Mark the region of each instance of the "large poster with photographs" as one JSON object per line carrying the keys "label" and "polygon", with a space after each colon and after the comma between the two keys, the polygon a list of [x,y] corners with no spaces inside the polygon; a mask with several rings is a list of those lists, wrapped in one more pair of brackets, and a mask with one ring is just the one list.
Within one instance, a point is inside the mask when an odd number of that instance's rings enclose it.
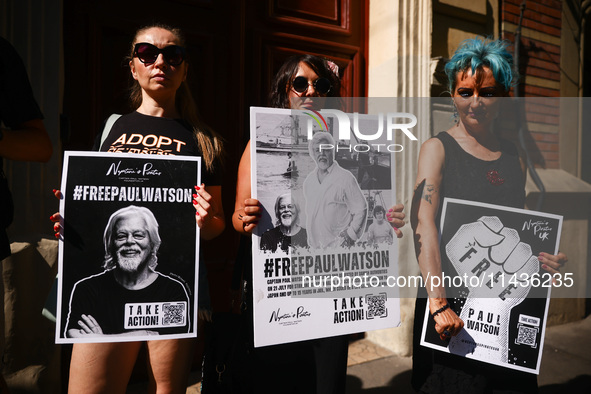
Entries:
{"label": "large poster with photographs", "polygon": [[61,190],[63,194],[60,206],[64,230],[59,246],[58,302],[56,336],[56,343],[97,342],[115,342],[196,337],[197,307],[199,232],[195,220],[195,210],[192,204],[194,186],[200,184],[200,158],[190,157],[105,153],[93,152],[65,152]]}
{"label": "large poster with photographs", "polygon": [[464,329],[449,340],[441,341],[434,328],[434,321],[426,309],[421,344],[434,349],[509,368],[537,374],[540,367],[550,293],[554,278],[556,286],[568,285],[567,275],[556,277],[541,268],[537,257],[540,252],[557,254],[562,224],[561,216],[488,204],[445,198],[443,204],[441,223],[441,239],[442,279],[445,285],[450,306],[464,322]]}
{"label": "large poster with photographs", "polygon": [[367,142],[357,137],[371,130],[374,135],[382,118],[359,115],[355,123],[351,114],[335,112],[339,116],[346,116],[358,132],[350,133],[350,138],[339,139],[339,120],[334,113],[263,108],[251,108],[251,167],[252,195],[262,203],[263,213],[253,237],[254,340],[257,347],[399,326],[400,320],[398,289],[386,285],[387,278],[397,276],[397,241],[394,231],[386,219],[386,212],[395,204],[394,153],[386,149],[386,136]]}

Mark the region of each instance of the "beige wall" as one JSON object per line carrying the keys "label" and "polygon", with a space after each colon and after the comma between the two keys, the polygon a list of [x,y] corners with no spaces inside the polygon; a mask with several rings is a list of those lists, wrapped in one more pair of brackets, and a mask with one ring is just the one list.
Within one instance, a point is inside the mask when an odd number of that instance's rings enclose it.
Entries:
{"label": "beige wall", "polygon": [[442,56],[448,59],[461,41],[468,38],[472,38],[478,35],[498,38],[499,34],[498,27],[498,1],[488,0],[472,0],[468,1],[460,0],[433,0],[433,44],[432,57]]}

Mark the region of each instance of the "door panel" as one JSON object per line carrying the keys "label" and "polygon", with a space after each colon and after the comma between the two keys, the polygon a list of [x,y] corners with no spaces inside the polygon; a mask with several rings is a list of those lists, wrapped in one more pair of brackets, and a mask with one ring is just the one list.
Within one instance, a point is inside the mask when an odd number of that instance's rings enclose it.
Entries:
{"label": "door panel", "polygon": [[269,1],[269,15],[272,20],[276,22],[295,25],[296,27],[303,28],[309,27],[320,31],[324,30],[339,34],[347,35],[351,34],[350,24],[349,0],[322,1],[312,0],[302,0],[298,1],[288,0],[276,0],[274,1]]}

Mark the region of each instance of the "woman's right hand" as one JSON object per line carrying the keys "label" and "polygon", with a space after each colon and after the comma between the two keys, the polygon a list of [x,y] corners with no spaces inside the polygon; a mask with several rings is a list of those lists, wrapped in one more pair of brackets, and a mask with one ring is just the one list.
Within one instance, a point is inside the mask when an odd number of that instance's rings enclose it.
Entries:
{"label": "woman's right hand", "polygon": [[[435,322],[435,329],[440,336],[440,340],[446,340],[458,334],[462,330],[464,323],[451,308],[448,307],[444,310],[436,314],[433,318]],[[429,308],[431,315],[448,304],[447,299],[443,298],[429,298]]]}
{"label": "woman's right hand", "polygon": [[257,199],[251,198],[244,200],[244,205],[243,212],[238,212],[238,217],[242,222],[242,227],[245,232],[251,234],[255,227],[256,227],[261,216],[262,211],[260,203]]}
{"label": "woman's right hand", "polygon": [[[62,232],[63,228],[61,224],[62,222],[62,218],[59,212],[57,212],[50,216],[50,220],[54,223],[53,228],[55,235],[55,237],[59,239],[62,234],[63,236]],[[56,197],[56,198],[61,199],[63,196],[60,190],[54,189],[53,188],[53,192]]]}

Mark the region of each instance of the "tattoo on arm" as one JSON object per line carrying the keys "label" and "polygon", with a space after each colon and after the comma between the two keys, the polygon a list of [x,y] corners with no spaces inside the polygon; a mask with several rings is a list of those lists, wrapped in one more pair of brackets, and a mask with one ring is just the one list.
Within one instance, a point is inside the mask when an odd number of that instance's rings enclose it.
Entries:
{"label": "tattoo on arm", "polygon": [[423,191],[422,198],[423,199],[428,202],[428,203],[433,204],[432,199],[434,194],[437,193],[437,190],[433,184],[426,184]]}

